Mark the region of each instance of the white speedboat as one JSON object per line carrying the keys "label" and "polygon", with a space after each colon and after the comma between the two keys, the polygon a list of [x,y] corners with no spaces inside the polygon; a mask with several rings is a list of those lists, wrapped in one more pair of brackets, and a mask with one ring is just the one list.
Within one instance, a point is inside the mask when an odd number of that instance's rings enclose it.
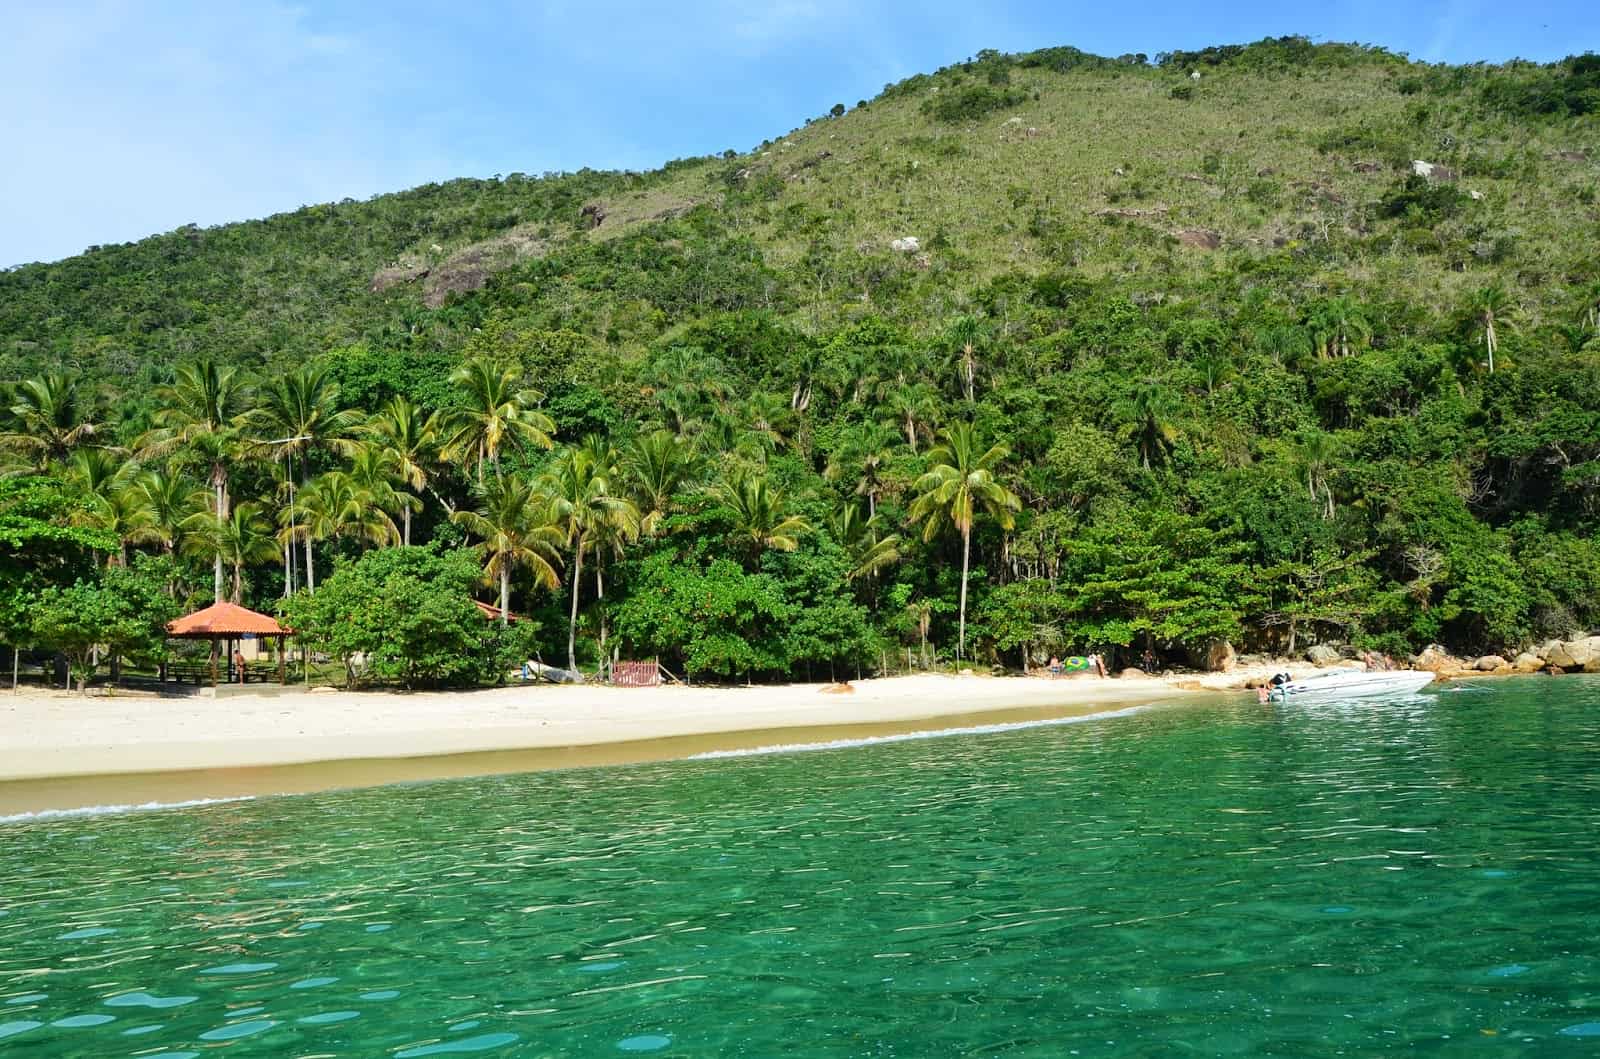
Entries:
{"label": "white speedboat", "polygon": [[1415,693],[1435,680],[1435,673],[1405,670],[1385,671],[1369,671],[1362,669],[1335,669],[1314,674],[1301,679],[1290,679],[1269,688],[1270,698],[1276,701],[1303,700],[1329,700],[1386,696],[1398,696]]}

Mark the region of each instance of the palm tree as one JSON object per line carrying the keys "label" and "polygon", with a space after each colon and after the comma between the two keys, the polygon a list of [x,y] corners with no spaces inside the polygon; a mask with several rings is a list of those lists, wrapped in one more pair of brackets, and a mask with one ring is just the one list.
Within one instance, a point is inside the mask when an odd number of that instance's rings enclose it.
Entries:
{"label": "palm tree", "polygon": [[483,463],[488,462],[500,473],[500,453],[507,442],[520,442],[550,449],[556,428],[552,420],[534,406],[544,397],[535,389],[517,387],[521,373],[518,367],[486,357],[475,357],[465,362],[451,374],[450,380],[462,393],[467,404],[453,418],[444,448],[445,458],[470,461],[474,465],[478,481],[483,480]]}
{"label": "palm tree", "polygon": [[1490,375],[1495,373],[1495,358],[1498,346],[1497,322],[1503,322],[1514,313],[1515,307],[1502,287],[1494,285],[1475,291],[1469,299],[1469,311],[1472,322],[1487,353],[1487,368]]}
{"label": "palm tree", "polygon": [[652,535],[671,509],[675,492],[694,474],[694,448],[669,430],[664,429],[635,438],[624,460],[625,474],[636,508],[641,512],[641,532]]}
{"label": "palm tree", "polygon": [[1126,423],[1137,445],[1144,470],[1151,471],[1153,458],[1158,460],[1168,452],[1178,437],[1178,431],[1172,420],[1176,410],[1175,404],[1168,389],[1155,379],[1146,379],[1137,384],[1130,394],[1114,403],[1113,412]]}
{"label": "palm tree", "polygon": [[197,553],[218,556],[232,569],[230,602],[239,603],[242,599],[243,571],[248,566],[271,561],[278,555],[278,545],[272,524],[259,504],[247,500],[232,506],[220,523],[209,511],[195,512],[186,522],[190,535],[186,543]]}
{"label": "palm tree", "polygon": [[79,448],[73,452],[65,468],[65,479],[85,502],[85,507],[71,518],[74,523],[104,530],[115,535],[119,543],[118,551],[108,558],[112,564],[127,566],[127,544],[139,534],[142,508],[139,496],[132,487],[136,474],[136,464],[123,460],[112,450],[97,448]]}
{"label": "palm tree", "polygon": [[562,539],[560,530],[549,521],[546,502],[523,477],[514,476],[490,478],[474,486],[476,509],[459,509],[451,514],[451,519],[481,541],[475,548],[483,558],[486,580],[499,583],[500,622],[503,627],[509,623],[511,573],[515,568],[524,566],[531,569],[538,583],[553,590],[560,584],[554,564],[559,561],[555,547]]}
{"label": "palm tree", "polygon": [[1014,526],[1012,512],[1021,508],[1020,498],[998,481],[993,470],[1010,452],[1000,443],[982,451],[975,428],[969,423],[956,423],[942,433],[942,443],[929,452],[930,469],[918,479],[915,486],[919,493],[909,511],[912,522],[924,522],[924,541],[933,541],[948,524],[961,534],[963,546],[957,659],[965,657],[965,621],[972,530],[979,513],[990,515],[1005,530]]}
{"label": "palm tree", "polygon": [[972,315],[963,315],[956,318],[950,326],[949,338],[954,346],[958,370],[966,401],[970,404],[974,401],[977,369],[977,346],[983,334],[980,322]]}
{"label": "palm tree", "polygon": [[845,475],[851,465],[858,469],[853,491],[856,496],[866,497],[868,504],[868,517],[876,516],[876,499],[890,486],[884,475],[892,462],[897,435],[893,429],[881,423],[869,421],[857,426],[848,431],[841,446],[824,470],[823,475],[830,480],[837,480]]}
{"label": "palm tree", "polygon": [[917,382],[896,388],[887,396],[886,409],[895,419],[905,434],[908,446],[916,454],[918,434],[926,432],[937,422],[939,410],[938,400],[933,390],[925,383]]}
{"label": "palm tree", "polygon": [[787,514],[787,500],[781,492],[769,486],[764,473],[741,466],[728,468],[712,490],[712,495],[733,514],[733,540],[743,546],[753,558],[765,550],[794,551],[798,546],[798,535],[811,530],[811,524],[802,516]]}
{"label": "palm tree", "polygon": [[[176,368],[174,384],[158,389],[156,396],[160,405],[154,416],[155,427],[139,440],[137,448],[148,457],[163,457],[181,449],[188,449],[207,466],[207,482],[214,493],[213,517],[220,526],[227,513],[228,468],[239,453],[237,424],[245,412],[248,398],[248,383],[235,368],[219,365],[214,359],[208,358]],[[221,602],[223,591],[223,556],[213,556],[214,599]]]}
{"label": "palm tree", "polygon": [[1322,500],[1324,519],[1333,519],[1335,512],[1334,494],[1328,479],[1335,467],[1341,449],[1336,436],[1314,429],[1302,436],[1296,455],[1305,477],[1310,498],[1314,501]]}
{"label": "palm tree", "polygon": [[846,576],[847,580],[873,576],[878,570],[899,561],[901,540],[898,534],[882,534],[881,517],[875,514],[864,515],[858,502],[846,501],[838,506],[830,516],[828,525],[830,534],[844,549],[852,565]]}
{"label": "palm tree", "polygon": [[[412,490],[427,489],[431,468],[438,455],[441,434],[437,412],[424,412],[402,396],[395,396],[366,424],[365,431],[374,443],[386,453],[399,479]],[[400,504],[403,522],[402,543],[408,547],[411,543],[411,523],[413,511],[421,500],[413,494]]]}
{"label": "palm tree", "polygon": [[75,376],[57,372],[15,383],[8,397],[10,422],[0,438],[0,445],[33,458],[36,467],[42,468],[50,462],[65,459],[73,449],[88,442],[97,431],[93,403]]}
{"label": "palm tree", "polygon": [[615,534],[625,539],[636,537],[641,525],[637,506],[614,491],[615,467],[596,458],[598,445],[565,448],[539,480],[538,488],[547,499],[551,521],[558,529],[571,555],[570,579],[572,599],[569,619],[568,668],[576,673],[575,639],[584,555],[609,534]]}
{"label": "palm tree", "polygon": [[1314,305],[1308,315],[1307,323],[1319,354],[1326,358],[1350,356],[1353,344],[1364,341],[1372,336],[1372,327],[1365,310],[1360,304],[1342,296],[1322,300]]}
{"label": "palm tree", "polygon": [[408,527],[412,506],[417,503],[415,496],[395,488],[396,481],[403,481],[400,468],[390,451],[370,443],[359,447],[353,454],[347,474],[350,485],[365,508],[363,536],[375,543],[399,545],[406,539],[391,517],[394,513],[401,513]]}
{"label": "palm tree", "polygon": [[199,494],[191,480],[179,473],[166,469],[147,470],[137,478],[132,487],[138,508],[137,527],[131,539],[137,542],[157,544],[165,554],[174,554],[186,534],[186,522],[203,500],[203,494]]}
{"label": "palm tree", "polygon": [[280,512],[280,540],[292,545],[298,543],[303,544],[307,592],[315,593],[314,544],[320,541],[344,538],[356,538],[384,543],[395,533],[393,525],[358,489],[348,473],[336,470],[324,473],[304,484],[291,504]]}
{"label": "palm tree", "polygon": [[[323,365],[310,365],[276,378],[261,391],[259,402],[247,421],[257,436],[251,442],[252,450],[286,465],[287,505],[279,515],[284,524],[285,595],[294,590],[295,574],[292,546],[297,539],[306,542],[307,587],[314,587],[310,550],[313,536],[299,532],[296,496],[307,475],[306,458],[317,451],[329,451],[341,455],[350,455],[359,443],[352,437],[361,424],[361,414],[353,409],[339,409],[339,388]],[[301,457],[301,475],[297,477],[295,467],[296,456]]]}

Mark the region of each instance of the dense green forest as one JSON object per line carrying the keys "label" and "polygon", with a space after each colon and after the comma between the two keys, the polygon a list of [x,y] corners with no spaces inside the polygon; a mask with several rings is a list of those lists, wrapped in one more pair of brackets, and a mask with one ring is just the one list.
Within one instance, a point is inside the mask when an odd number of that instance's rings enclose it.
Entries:
{"label": "dense green forest", "polygon": [[[67,652],[73,615],[122,613],[154,583],[176,604],[222,596],[286,614],[325,652],[374,658],[369,677],[410,683],[472,680],[524,652],[588,668],[604,657],[651,657],[705,678],[760,679],[1102,651],[1185,663],[1221,640],[1247,651],[1295,652],[1320,641],[1406,653],[1436,641],[1462,651],[1502,650],[1600,624],[1600,56],[1475,66],[1422,65],[1375,47],[1283,40],[1107,59],[1064,48],[976,58],[895,84],[748,151],[674,162],[651,174],[601,172],[463,180],[209,229],[192,228],[0,273],[0,619],[0,641]],[[499,632],[477,618],[468,591],[530,620]],[[129,632],[129,655],[161,649]]]}

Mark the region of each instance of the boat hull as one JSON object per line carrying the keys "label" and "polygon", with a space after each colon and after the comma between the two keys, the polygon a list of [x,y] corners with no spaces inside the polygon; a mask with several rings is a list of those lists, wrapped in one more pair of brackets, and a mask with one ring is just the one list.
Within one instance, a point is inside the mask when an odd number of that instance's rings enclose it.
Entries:
{"label": "boat hull", "polygon": [[1355,699],[1382,697],[1396,697],[1415,693],[1435,680],[1434,673],[1418,671],[1390,671],[1327,674],[1289,682],[1271,690],[1271,697],[1280,701]]}

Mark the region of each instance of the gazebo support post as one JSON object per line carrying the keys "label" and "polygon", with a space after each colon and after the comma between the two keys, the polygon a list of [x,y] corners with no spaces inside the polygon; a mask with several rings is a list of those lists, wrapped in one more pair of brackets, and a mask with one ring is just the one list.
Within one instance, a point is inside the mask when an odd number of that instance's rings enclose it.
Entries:
{"label": "gazebo support post", "polygon": [[210,653],[210,665],[212,684],[213,688],[218,687],[218,656],[219,646],[217,637],[210,637],[211,648]]}
{"label": "gazebo support post", "polygon": [[286,671],[286,638],[282,636],[277,637],[278,657],[278,670],[279,682],[281,686],[287,686]]}

